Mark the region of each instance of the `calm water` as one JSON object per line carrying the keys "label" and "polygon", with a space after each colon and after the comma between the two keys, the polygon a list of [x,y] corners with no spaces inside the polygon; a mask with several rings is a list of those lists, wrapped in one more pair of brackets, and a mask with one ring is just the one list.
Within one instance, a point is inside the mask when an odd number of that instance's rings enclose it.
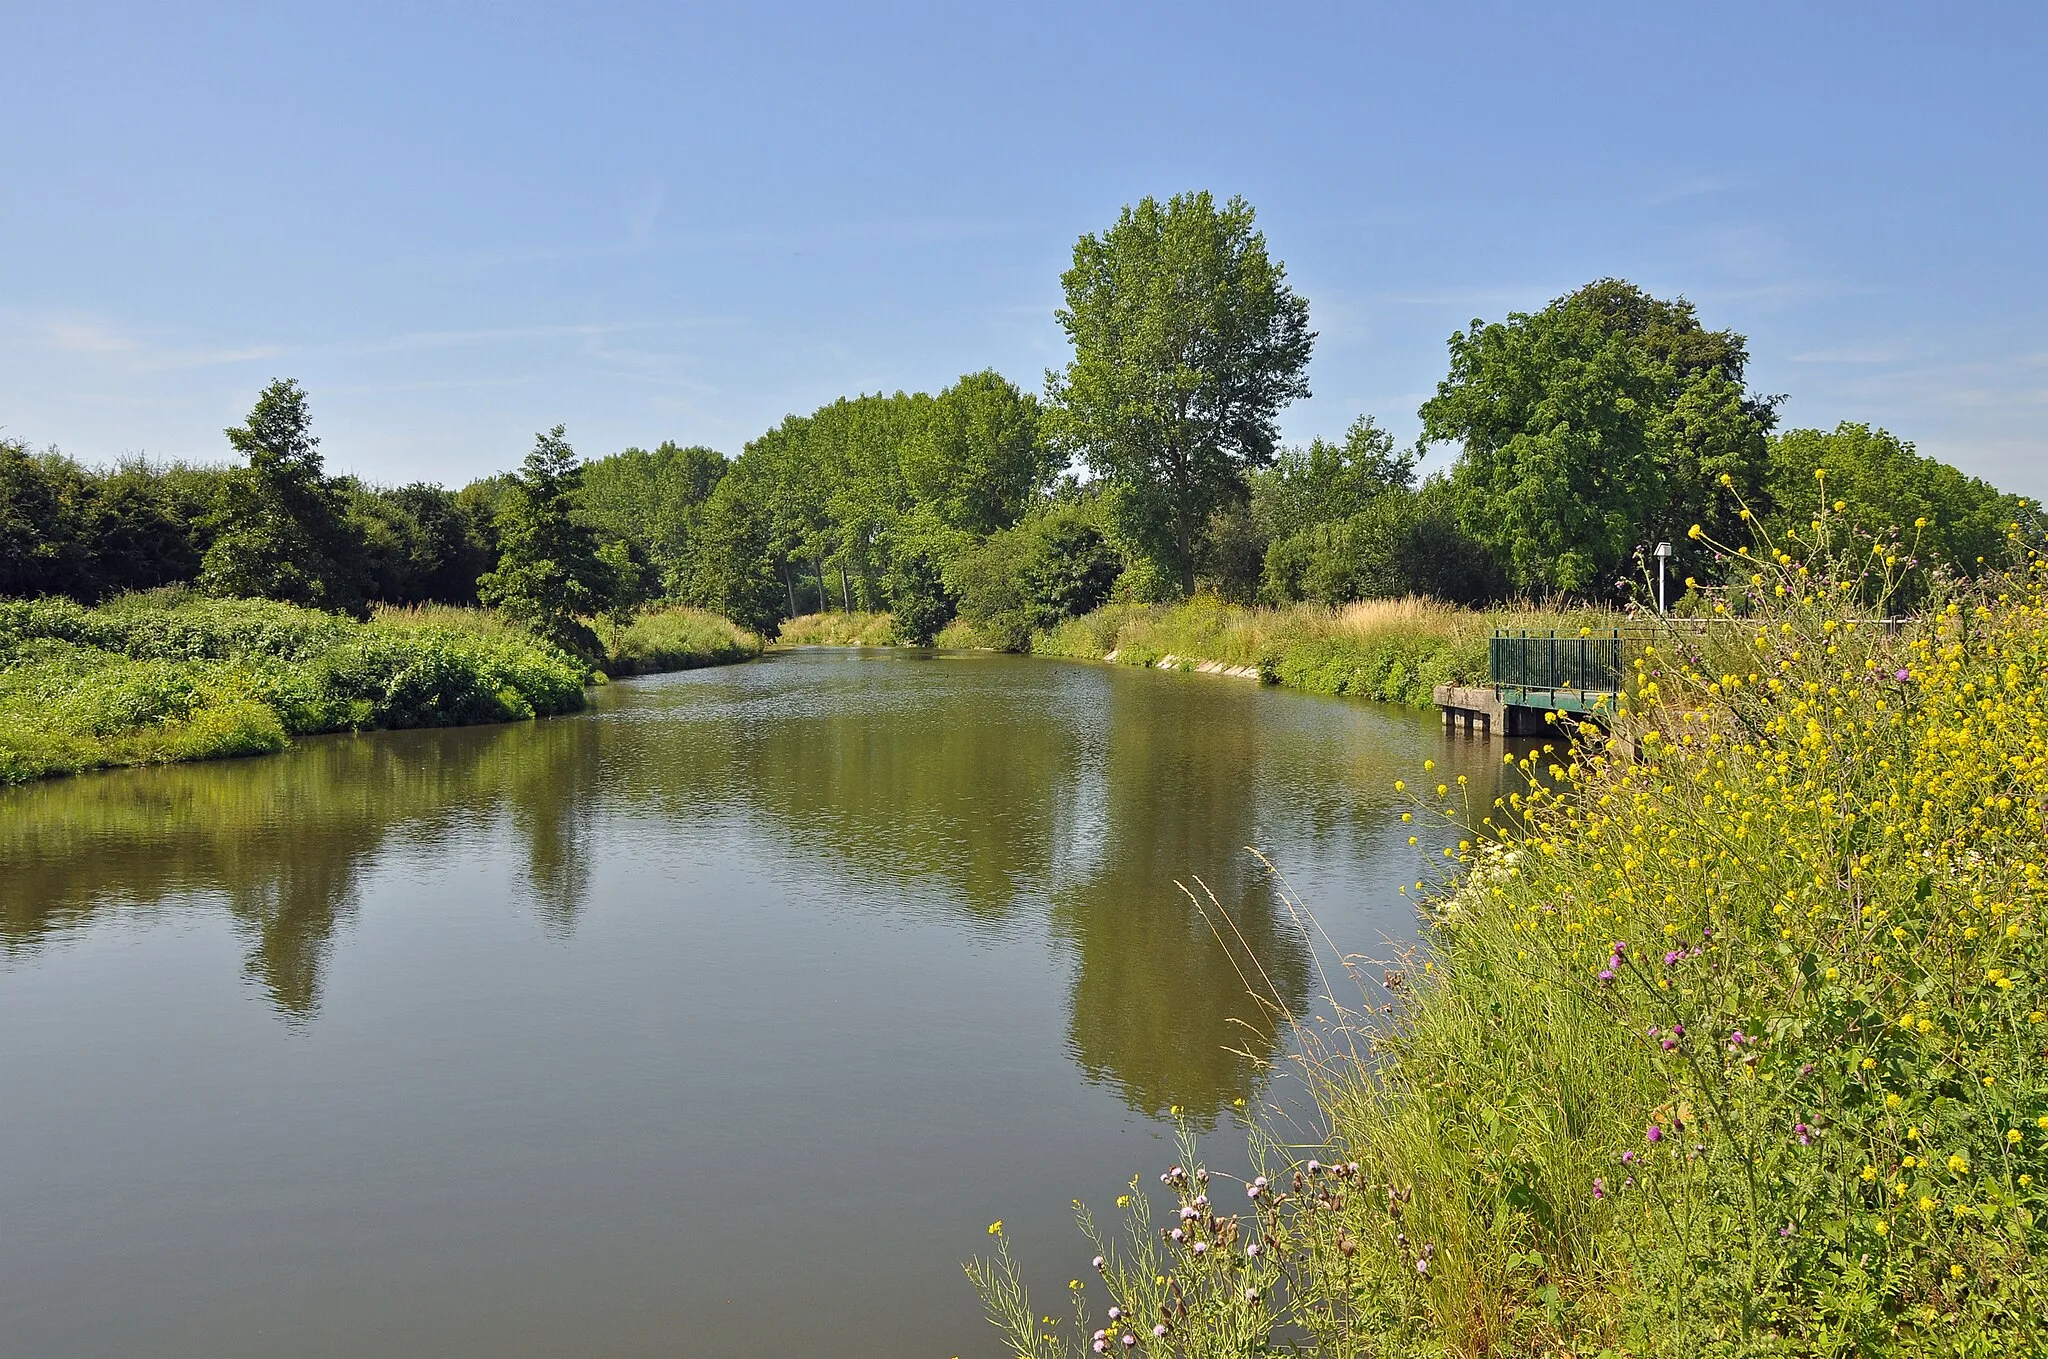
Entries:
{"label": "calm water", "polygon": [[0,793],[0,1349],[12,1354],[81,1356],[980,1355],[992,1349],[959,1266],[997,1216],[1056,1290],[1085,1257],[1065,1205],[1112,1198],[1129,1175],[1168,1158],[1170,1104],[1210,1120],[1266,1092],[1233,1017],[1253,1015],[1236,971],[1174,881],[1204,878],[1291,1001],[1316,992],[1309,955],[1241,846],[1271,852],[1344,948],[1369,949],[1414,927],[1398,885],[1419,872],[1389,786],[1431,756],[1493,794],[1501,746],[1443,734],[1431,716],[1199,677],[1047,661],[820,651],[610,686],[592,714],[532,725],[320,739],[273,759],[97,775]]}

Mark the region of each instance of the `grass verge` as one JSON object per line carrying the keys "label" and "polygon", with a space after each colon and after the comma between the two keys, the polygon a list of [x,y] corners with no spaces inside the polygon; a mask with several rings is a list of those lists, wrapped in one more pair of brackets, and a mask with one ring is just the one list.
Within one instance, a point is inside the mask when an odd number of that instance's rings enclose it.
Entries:
{"label": "grass verge", "polygon": [[758,657],[764,647],[761,639],[719,615],[693,608],[674,607],[641,614],[623,627],[601,622],[597,630],[607,654],[602,668],[612,677],[681,670],[733,663]]}
{"label": "grass verge", "polygon": [[450,725],[511,720],[572,711],[583,706],[584,665],[522,634],[482,626],[454,628],[420,616],[387,616],[367,624],[267,601],[202,599],[173,592],[125,598],[93,610],[56,598],[0,604],[0,782],[14,782],[117,765],[227,757],[279,750],[295,735],[334,730]]}

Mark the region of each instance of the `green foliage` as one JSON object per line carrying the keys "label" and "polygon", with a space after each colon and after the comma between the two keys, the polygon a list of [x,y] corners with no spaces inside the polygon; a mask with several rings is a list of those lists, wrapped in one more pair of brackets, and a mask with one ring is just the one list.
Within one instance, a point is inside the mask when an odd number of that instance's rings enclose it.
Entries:
{"label": "green foliage", "polygon": [[541,435],[496,512],[500,554],[497,568],[478,579],[479,598],[552,644],[575,655],[595,660],[602,650],[586,619],[608,608],[625,590],[619,561],[601,558],[596,534],[576,513],[581,469],[560,425]]}
{"label": "green foliage", "polygon": [[[1873,533],[1899,528],[1902,549],[1924,568],[1943,567],[1963,576],[1976,576],[2009,560],[2008,528],[2021,514],[2022,501],[1935,459],[1918,454],[1912,444],[1868,425],[1843,422],[1832,431],[1790,430],[1771,438],[1767,495],[1777,511],[1768,519],[1775,538],[1783,538],[1787,530],[1802,531],[1821,512],[1838,515]],[[1907,607],[1918,601],[1929,585],[1923,568],[1908,575],[1907,596],[1896,602]]]}
{"label": "green foliage", "polygon": [[1163,205],[1148,196],[1124,211],[1109,232],[1081,237],[1063,281],[1066,303],[1057,315],[1076,351],[1064,371],[1047,377],[1056,442],[1113,485],[1118,530],[1186,593],[1192,592],[1205,528],[1215,510],[1246,495],[1245,473],[1272,460],[1280,408],[1308,392],[1304,373],[1313,345],[1306,302],[1286,284],[1284,266],[1269,258],[1250,205],[1235,197],[1219,210],[1210,194],[1178,194]]}
{"label": "green foliage", "polygon": [[62,594],[89,602],[124,590],[143,589],[194,578],[210,535],[206,525],[223,480],[221,472],[178,465],[157,467],[133,459],[107,471],[94,471],[56,453],[33,454],[19,441],[0,440],[0,597]]}
{"label": "green foliage", "polygon": [[666,440],[651,452],[634,448],[584,464],[579,498],[587,522],[605,539],[630,544],[636,557],[652,569],[651,591],[677,598],[687,595],[704,505],[730,467],[724,455],[703,446],[680,447]]}
{"label": "green foliage", "polygon": [[341,485],[325,476],[317,439],[311,433],[305,393],[293,380],[275,380],[261,393],[244,426],[225,431],[231,445],[249,464],[226,479],[211,521],[215,535],[201,563],[200,585],[215,595],[267,598],[358,615],[364,613],[368,555],[361,528],[347,516],[347,497]]}
{"label": "green foliage", "polygon": [[1341,445],[1316,438],[1308,447],[1281,449],[1271,465],[1250,477],[1250,512],[1268,539],[1280,540],[1317,526],[1349,519],[1385,493],[1409,488],[1414,478],[1414,454],[1396,451],[1391,434],[1379,428],[1370,414],[1353,421]]}
{"label": "green foliage", "polygon": [[351,478],[343,480],[350,516],[365,541],[370,597],[386,603],[409,604],[432,601],[461,604],[475,602],[477,580],[493,560],[472,518],[456,494],[424,482],[393,489],[372,489]]}
{"label": "green foliage", "polygon": [[1739,498],[1758,501],[1766,481],[1773,401],[1747,395],[1742,384],[1748,356],[1743,336],[1702,328],[1689,301],[1661,301],[1622,281],[1603,279],[1538,311],[1453,334],[1450,373],[1422,408],[1425,441],[1459,443],[1463,450],[1453,474],[1465,529],[1500,559],[1517,590],[1612,597],[1635,573],[1630,553],[1662,539],[1678,547],[1677,574],[1710,577],[1713,561],[1686,543],[1686,528],[1700,522],[1711,536],[1726,537],[1737,524]]}
{"label": "green foliage", "polygon": [[275,751],[292,735],[331,730],[431,726],[518,719],[574,711],[582,706],[585,668],[571,658],[520,633],[440,626],[403,611],[365,625],[328,613],[269,601],[208,599],[175,590],[123,597],[94,610],[60,598],[0,604],[0,781],[11,782],[113,765],[210,758]]}
{"label": "green foliage", "polygon": [[[778,575],[776,565],[778,539],[762,465],[741,460],[714,490],[705,503],[698,534],[699,553],[692,566],[688,600],[723,615],[745,629],[772,636],[778,622],[796,612],[793,587],[785,573]],[[785,609],[785,589],[790,593]]]}
{"label": "green foliage", "polygon": [[612,677],[691,669],[755,658],[762,652],[762,639],[715,614],[689,607],[670,607],[636,615],[630,622],[600,624],[605,651],[604,670]]}
{"label": "green foliage", "polygon": [[1057,505],[1043,513],[993,535],[949,564],[945,583],[958,597],[960,615],[987,644],[1006,651],[1029,651],[1033,632],[1095,609],[1107,599],[1123,565],[1091,512],[1077,506]]}
{"label": "green foliage", "polygon": [[1450,486],[1434,478],[1416,492],[1401,487],[1380,492],[1347,518],[1317,523],[1273,542],[1265,552],[1263,594],[1277,603],[1305,599],[1334,606],[1356,599],[1398,598],[1416,593],[1455,603],[1476,604],[1500,597],[1504,584],[1489,552],[1465,533],[1459,522]]}
{"label": "green foliage", "polygon": [[920,427],[905,440],[899,456],[905,491],[918,503],[929,506],[948,528],[982,537],[1016,523],[1034,503],[1057,470],[1055,455],[1039,435],[1040,413],[1037,401],[994,371],[967,374],[937,396]]}

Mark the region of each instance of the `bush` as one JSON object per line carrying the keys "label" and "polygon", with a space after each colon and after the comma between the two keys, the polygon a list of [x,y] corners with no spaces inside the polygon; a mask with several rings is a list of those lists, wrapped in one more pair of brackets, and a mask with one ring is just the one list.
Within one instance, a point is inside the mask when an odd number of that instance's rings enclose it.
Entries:
{"label": "bush", "polygon": [[124,597],[95,610],[57,599],[0,604],[0,781],[11,782],[105,766],[259,753],[281,749],[290,735],[334,730],[452,725],[558,714],[581,708],[587,670],[580,662],[521,633],[497,628],[438,626],[421,620],[442,615],[395,611],[371,625],[271,601],[203,599],[172,590]]}

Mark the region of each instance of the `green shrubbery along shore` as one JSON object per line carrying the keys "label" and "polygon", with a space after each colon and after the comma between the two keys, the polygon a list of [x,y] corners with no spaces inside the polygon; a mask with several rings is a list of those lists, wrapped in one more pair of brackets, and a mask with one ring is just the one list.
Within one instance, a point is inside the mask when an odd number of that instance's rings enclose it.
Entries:
{"label": "green shrubbery along shore", "polygon": [[[518,720],[579,710],[590,665],[479,610],[381,610],[370,623],[266,600],[204,598],[174,589],[124,597],[90,610],[63,598],[0,603],[0,783],[119,765],[226,757],[279,751],[296,735],[330,731],[453,725]],[[740,659],[759,653],[759,640],[710,615],[676,609],[644,616],[618,629],[604,666],[623,674]]]}

